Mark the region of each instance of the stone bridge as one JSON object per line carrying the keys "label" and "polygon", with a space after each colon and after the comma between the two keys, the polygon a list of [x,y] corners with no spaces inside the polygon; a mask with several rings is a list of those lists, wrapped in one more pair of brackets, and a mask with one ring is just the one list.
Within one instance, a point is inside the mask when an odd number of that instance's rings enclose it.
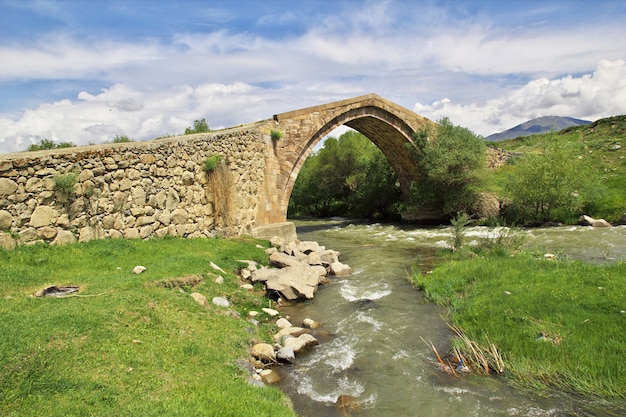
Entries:
{"label": "stone bridge", "polygon": [[[362,133],[380,148],[392,166],[405,193],[417,174],[406,150],[406,143],[412,144],[412,133],[431,121],[376,95],[371,94],[276,115],[270,119],[230,129],[143,142],[111,144],[0,155],[0,246],[7,247],[38,242],[60,243],[106,238],[145,238],[168,235],[189,237],[232,236],[251,234],[264,237],[263,227],[284,224],[291,192],[302,165],[317,143],[338,126],[346,125]],[[216,169],[210,172],[204,168],[204,161],[217,154],[222,158]],[[63,181],[71,185],[63,188]]]}

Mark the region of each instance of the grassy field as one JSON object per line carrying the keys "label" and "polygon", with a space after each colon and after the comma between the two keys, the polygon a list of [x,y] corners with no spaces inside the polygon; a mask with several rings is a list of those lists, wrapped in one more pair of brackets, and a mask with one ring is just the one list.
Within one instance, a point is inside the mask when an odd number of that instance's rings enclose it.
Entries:
{"label": "grassy field", "polygon": [[[233,270],[241,266],[237,259],[251,259],[267,263],[267,257],[254,240],[164,239],[147,241],[105,240],[58,247],[40,246],[22,247],[13,251],[0,251],[0,415],[5,416],[257,416],[294,416],[281,392],[273,387],[256,388],[247,383],[243,372],[234,362],[247,356],[252,342],[266,340],[272,328],[267,317],[259,319],[266,324],[255,326],[246,320],[247,311],[268,306],[261,294],[243,290]],[[81,287],[76,296],[61,298],[31,296],[37,291],[49,285],[71,285]],[[190,291],[200,292],[210,300],[215,296],[225,296],[238,315],[216,306],[202,307],[191,298]],[[224,284],[214,283],[218,273],[209,266],[212,261],[226,271]],[[131,272],[137,264],[148,269],[138,276]],[[189,283],[200,277],[203,281],[193,288]]]}
{"label": "grassy field", "polygon": [[461,328],[469,338],[484,346],[493,343],[499,350],[505,362],[505,375],[522,386],[543,389],[551,388],[609,401],[620,407],[626,406],[626,264],[598,265],[588,263],[545,259],[525,252],[514,256],[483,256],[455,259],[441,265],[431,274],[414,274],[413,281],[432,301],[449,306],[449,321]]}
{"label": "grassy field", "polygon": [[[621,115],[598,120],[592,124],[567,128],[554,134],[540,134],[503,141],[495,143],[497,147],[523,155],[538,152],[541,148],[542,142],[546,140],[557,141],[560,147],[570,149],[575,155],[591,158],[601,175],[602,188],[602,196],[585,208],[585,214],[613,222],[620,218],[626,211],[626,115]],[[503,166],[494,172],[487,181],[487,187],[490,191],[501,193],[503,183],[507,175],[515,175],[515,164]]]}

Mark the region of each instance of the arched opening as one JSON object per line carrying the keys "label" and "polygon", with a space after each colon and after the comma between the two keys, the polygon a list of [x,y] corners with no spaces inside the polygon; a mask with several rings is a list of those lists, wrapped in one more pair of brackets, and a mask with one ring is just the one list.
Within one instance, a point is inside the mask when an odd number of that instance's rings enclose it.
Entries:
{"label": "arched opening", "polygon": [[[404,122],[395,115],[375,107],[367,106],[348,111],[334,118],[314,133],[302,148],[291,170],[283,198],[283,208],[287,209],[299,174],[305,162],[314,150],[319,150],[322,142],[329,136],[337,138],[347,131],[352,131],[360,133],[379,150],[395,175],[393,182],[398,182],[405,201],[409,198],[411,181],[417,179],[417,170],[408,147],[413,146],[412,139],[413,130]],[[384,190],[380,190],[382,199]],[[384,179],[389,179],[387,174]],[[382,178],[378,176],[378,182]],[[400,200],[399,196],[394,198]],[[394,184],[396,189],[398,184]]]}

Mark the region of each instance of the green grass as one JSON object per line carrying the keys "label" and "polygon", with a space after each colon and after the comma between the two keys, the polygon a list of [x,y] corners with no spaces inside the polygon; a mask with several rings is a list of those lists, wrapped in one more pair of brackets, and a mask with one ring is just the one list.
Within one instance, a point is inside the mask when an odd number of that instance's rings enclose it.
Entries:
{"label": "green grass", "polygon": [[451,260],[441,265],[430,275],[413,275],[414,283],[425,291],[430,300],[449,306],[451,322],[465,331],[469,338],[485,346],[491,341],[499,348],[506,365],[506,375],[523,386],[544,389],[548,387],[611,401],[621,406],[626,405],[626,264],[602,265],[574,262],[546,260],[526,253],[513,256],[490,256]]}
{"label": "green grass", "polygon": [[[294,416],[280,391],[274,387],[254,388],[247,383],[243,371],[234,364],[237,359],[247,358],[251,343],[266,339],[273,329],[267,317],[264,323],[256,327],[245,319],[248,310],[268,306],[262,295],[242,290],[234,271],[242,265],[236,259],[253,259],[267,264],[267,257],[254,240],[197,239],[193,240],[165,239],[148,241],[104,240],[59,247],[47,246],[21,247],[13,251],[0,251],[0,416],[59,416],[78,415],[101,416]],[[80,286],[79,296],[62,298],[36,298],[31,295],[38,290],[52,284]],[[189,296],[191,290],[203,293],[210,301],[213,296],[225,296],[241,317],[214,306],[203,308]],[[164,281],[187,276],[199,276],[204,280],[194,288],[164,288]],[[226,271],[224,284],[215,284],[216,272],[208,265],[213,262]],[[138,275],[130,273],[135,265],[144,265],[148,270]]]}
{"label": "green grass", "polygon": [[[594,201],[585,208],[586,214],[599,218],[604,218],[609,221],[617,221],[626,211],[626,155],[626,115],[620,115],[599,120],[589,125],[577,126],[564,129],[556,134],[541,134],[517,138],[495,143],[497,147],[524,155],[539,152],[542,142],[547,139],[558,141],[560,146],[570,149],[580,156],[593,159],[594,164],[602,175],[603,196]],[[515,175],[515,163],[496,169],[486,180],[486,189],[500,193],[507,175]]]}

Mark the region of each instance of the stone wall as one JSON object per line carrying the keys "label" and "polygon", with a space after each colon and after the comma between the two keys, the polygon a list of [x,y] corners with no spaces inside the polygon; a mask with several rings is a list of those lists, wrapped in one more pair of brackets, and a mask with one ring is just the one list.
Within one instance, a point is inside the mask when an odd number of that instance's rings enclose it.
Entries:
{"label": "stone wall", "polygon": [[[26,153],[0,155],[0,247],[11,248],[17,245],[44,242],[55,244],[105,238],[142,238],[170,236],[205,237],[218,235],[235,236],[250,233],[263,198],[267,140],[255,124],[242,128],[148,142],[103,145]],[[58,189],[58,179],[67,174],[77,177],[70,194]],[[223,156],[217,170],[210,173],[204,171],[203,162],[215,153]]]}

